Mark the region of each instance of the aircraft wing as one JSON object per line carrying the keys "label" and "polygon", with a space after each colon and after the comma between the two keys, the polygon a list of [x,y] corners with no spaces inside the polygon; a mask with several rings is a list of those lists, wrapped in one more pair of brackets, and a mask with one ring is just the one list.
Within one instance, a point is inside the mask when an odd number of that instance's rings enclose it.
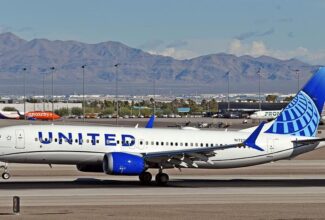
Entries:
{"label": "aircraft wing", "polygon": [[222,150],[234,148],[244,147],[246,146],[260,151],[264,151],[264,149],[256,145],[256,140],[264,125],[263,121],[256,129],[244,142],[240,143],[226,145],[209,147],[204,147],[185,150],[178,150],[166,151],[147,153],[143,154],[143,158],[148,162],[157,163],[162,164],[167,166],[184,167],[197,167],[194,161],[204,161],[210,163],[212,163],[209,158],[215,155],[217,151]]}
{"label": "aircraft wing", "polygon": [[233,144],[235,145],[230,145],[210,147],[192,149],[188,150],[163,151],[161,152],[148,153],[144,154],[144,159],[148,162],[163,164],[171,164],[172,166],[181,167],[197,167],[194,161],[202,161],[209,162],[209,158],[215,155],[215,151],[220,150],[228,149],[231,148],[235,148],[243,146],[244,145],[238,144]]}

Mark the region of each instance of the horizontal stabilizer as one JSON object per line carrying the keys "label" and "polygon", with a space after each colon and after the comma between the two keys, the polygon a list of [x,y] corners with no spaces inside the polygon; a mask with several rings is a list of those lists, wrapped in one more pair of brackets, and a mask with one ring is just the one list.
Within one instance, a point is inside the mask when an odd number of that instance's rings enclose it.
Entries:
{"label": "horizontal stabilizer", "polygon": [[243,143],[245,145],[252,148],[260,151],[264,151],[265,150],[260,147],[256,145],[256,141],[261,131],[262,130],[265,123],[266,122],[261,122],[260,124],[255,130]]}

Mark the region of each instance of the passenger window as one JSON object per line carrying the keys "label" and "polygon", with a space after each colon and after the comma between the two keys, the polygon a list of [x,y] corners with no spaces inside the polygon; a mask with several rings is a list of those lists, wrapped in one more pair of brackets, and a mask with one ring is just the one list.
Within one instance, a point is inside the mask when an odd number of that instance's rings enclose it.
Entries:
{"label": "passenger window", "polygon": [[173,146],[173,142],[172,143],[171,141],[170,146]]}
{"label": "passenger window", "polygon": [[99,140],[97,140],[97,143],[99,143]]}
{"label": "passenger window", "polygon": [[157,147],[159,144],[159,142],[156,142]]}
{"label": "passenger window", "polygon": [[154,141],[153,142],[152,140],[151,145],[154,146]]}
{"label": "passenger window", "polygon": [[145,144],[148,145],[149,143],[147,140]]}
{"label": "passenger window", "polygon": [[89,139],[87,139],[86,142],[89,143]]}
{"label": "passenger window", "polygon": [[183,143],[181,141],[180,146],[183,146]]}
{"label": "passenger window", "polygon": [[48,140],[47,138],[44,139],[46,143]]}
{"label": "passenger window", "polygon": [[208,145],[210,144],[206,143],[206,147],[210,146]]}
{"label": "passenger window", "polygon": [[185,143],[186,148],[188,145],[188,143]]}
{"label": "passenger window", "polygon": [[164,142],[161,142],[161,146],[165,145],[164,144]]}
{"label": "passenger window", "polygon": [[168,144],[170,143],[166,142],[166,146],[170,145]]}
{"label": "passenger window", "polygon": [[198,147],[199,146],[198,143],[195,143],[195,146]]}
{"label": "passenger window", "polygon": [[189,145],[192,147],[195,145],[192,143]]}
{"label": "passenger window", "polygon": [[178,146],[178,142],[175,142],[175,146]]}
{"label": "passenger window", "polygon": [[214,146],[212,142],[210,146],[213,147]]}
{"label": "passenger window", "polygon": [[203,147],[203,143],[201,143],[200,146]]}
{"label": "passenger window", "polygon": [[38,140],[38,138],[35,138],[35,142],[39,141]]}
{"label": "passenger window", "polygon": [[140,145],[143,145],[143,143],[144,142],[140,141]]}

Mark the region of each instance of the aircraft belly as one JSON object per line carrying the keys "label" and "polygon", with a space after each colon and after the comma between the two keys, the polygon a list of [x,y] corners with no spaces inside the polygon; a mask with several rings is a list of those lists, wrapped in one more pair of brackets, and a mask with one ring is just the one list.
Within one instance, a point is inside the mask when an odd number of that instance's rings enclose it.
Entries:
{"label": "aircraft belly", "polygon": [[287,151],[268,152],[264,152],[260,154],[249,153],[235,154],[221,153],[216,155],[215,157],[211,158],[212,163],[214,164],[210,164],[205,162],[196,162],[199,168],[209,168],[213,169],[232,168],[238,168],[242,167],[251,166],[267,163],[283,159],[290,158],[292,154],[292,149],[288,149]]}
{"label": "aircraft belly", "polygon": [[69,164],[88,163],[92,163],[101,162],[103,158],[103,154],[102,153],[98,153],[76,152],[36,152],[34,153],[22,153],[10,155],[2,156],[1,155],[0,160],[8,162],[21,163],[28,163],[49,164]]}

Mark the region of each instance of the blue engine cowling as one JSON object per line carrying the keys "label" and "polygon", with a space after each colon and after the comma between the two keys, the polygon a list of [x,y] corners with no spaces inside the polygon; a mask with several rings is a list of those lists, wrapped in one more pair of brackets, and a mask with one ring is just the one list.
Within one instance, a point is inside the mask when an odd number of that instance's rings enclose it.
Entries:
{"label": "blue engine cowling", "polygon": [[145,162],[142,156],[119,152],[112,152],[114,153],[109,153],[105,154],[103,161],[103,169],[106,174],[115,175],[138,175],[142,173],[145,169]]}

